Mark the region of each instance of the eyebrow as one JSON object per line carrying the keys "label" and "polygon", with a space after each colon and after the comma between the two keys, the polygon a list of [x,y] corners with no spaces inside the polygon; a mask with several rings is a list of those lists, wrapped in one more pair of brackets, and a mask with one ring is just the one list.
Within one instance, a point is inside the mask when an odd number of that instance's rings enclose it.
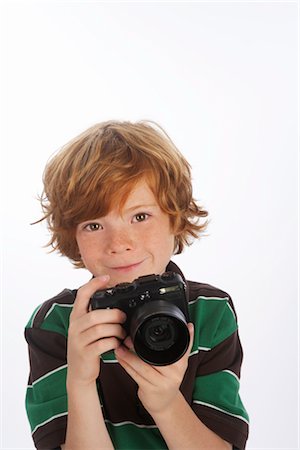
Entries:
{"label": "eyebrow", "polygon": [[127,213],[125,212],[130,212],[137,209],[142,209],[140,210],[145,209],[151,207],[156,207],[159,205],[155,204],[137,204],[139,205],[134,205],[128,208],[123,212]]}

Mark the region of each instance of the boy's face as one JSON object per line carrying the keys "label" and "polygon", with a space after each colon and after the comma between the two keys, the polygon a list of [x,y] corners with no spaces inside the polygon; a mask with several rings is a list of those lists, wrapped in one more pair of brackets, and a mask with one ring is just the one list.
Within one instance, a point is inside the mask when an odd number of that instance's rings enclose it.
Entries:
{"label": "boy's face", "polygon": [[160,274],[164,272],[174,250],[174,237],[170,225],[169,216],[161,210],[155,198],[146,181],[143,180],[132,190],[121,212],[116,208],[110,211],[106,216],[83,222],[76,227],[76,238],[82,260],[88,270],[95,276],[110,274],[109,287],[121,282],[131,282],[137,277],[149,274]]}

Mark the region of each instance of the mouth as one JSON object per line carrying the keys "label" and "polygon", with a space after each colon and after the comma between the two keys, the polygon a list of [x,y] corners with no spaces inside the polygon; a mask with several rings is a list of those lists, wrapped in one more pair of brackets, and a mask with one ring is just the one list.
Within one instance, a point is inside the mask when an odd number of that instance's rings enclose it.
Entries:
{"label": "mouth", "polygon": [[127,265],[115,267],[111,267],[112,270],[119,272],[131,272],[129,271],[133,270],[141,265],[143,261],[140,261],[140,262]]}

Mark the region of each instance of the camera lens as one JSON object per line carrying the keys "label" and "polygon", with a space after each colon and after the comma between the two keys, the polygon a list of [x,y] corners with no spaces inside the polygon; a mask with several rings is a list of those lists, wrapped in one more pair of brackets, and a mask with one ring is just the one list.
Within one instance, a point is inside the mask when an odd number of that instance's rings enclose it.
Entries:
{"label": "camera lens", "polygon": [[131,320],[130,333],[136,353],[145,361],[152,365],[167,365],[172,364],[181,358],[188,348],[190,338],[186,320],[182,311],[177,306],[165,301],[156,300],[139,307]]}
{"label": "camera lens", "polygon": [[141,336],[144,340],[145,344],[151,349],[158,351],[166,350],[173,345],[177,338],[178,332],[175,324],[172,318],[163,316],[159,316],[148,320],[141,328],[140,332]]}

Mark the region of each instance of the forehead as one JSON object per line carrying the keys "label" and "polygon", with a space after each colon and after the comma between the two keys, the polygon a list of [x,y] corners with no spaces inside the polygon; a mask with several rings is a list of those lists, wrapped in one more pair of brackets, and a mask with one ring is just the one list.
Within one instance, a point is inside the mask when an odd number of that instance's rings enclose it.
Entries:
{"label": "forehead", "polygon": [[142,207],[150,206],[153,207],[159,207],[158,203],[153,192],[146,180],[142,180],[135,185],[129,192],[128,196],[126,198],[125,202],[116,206],[111,209],[111,211],[117,211],[122,213]]}

